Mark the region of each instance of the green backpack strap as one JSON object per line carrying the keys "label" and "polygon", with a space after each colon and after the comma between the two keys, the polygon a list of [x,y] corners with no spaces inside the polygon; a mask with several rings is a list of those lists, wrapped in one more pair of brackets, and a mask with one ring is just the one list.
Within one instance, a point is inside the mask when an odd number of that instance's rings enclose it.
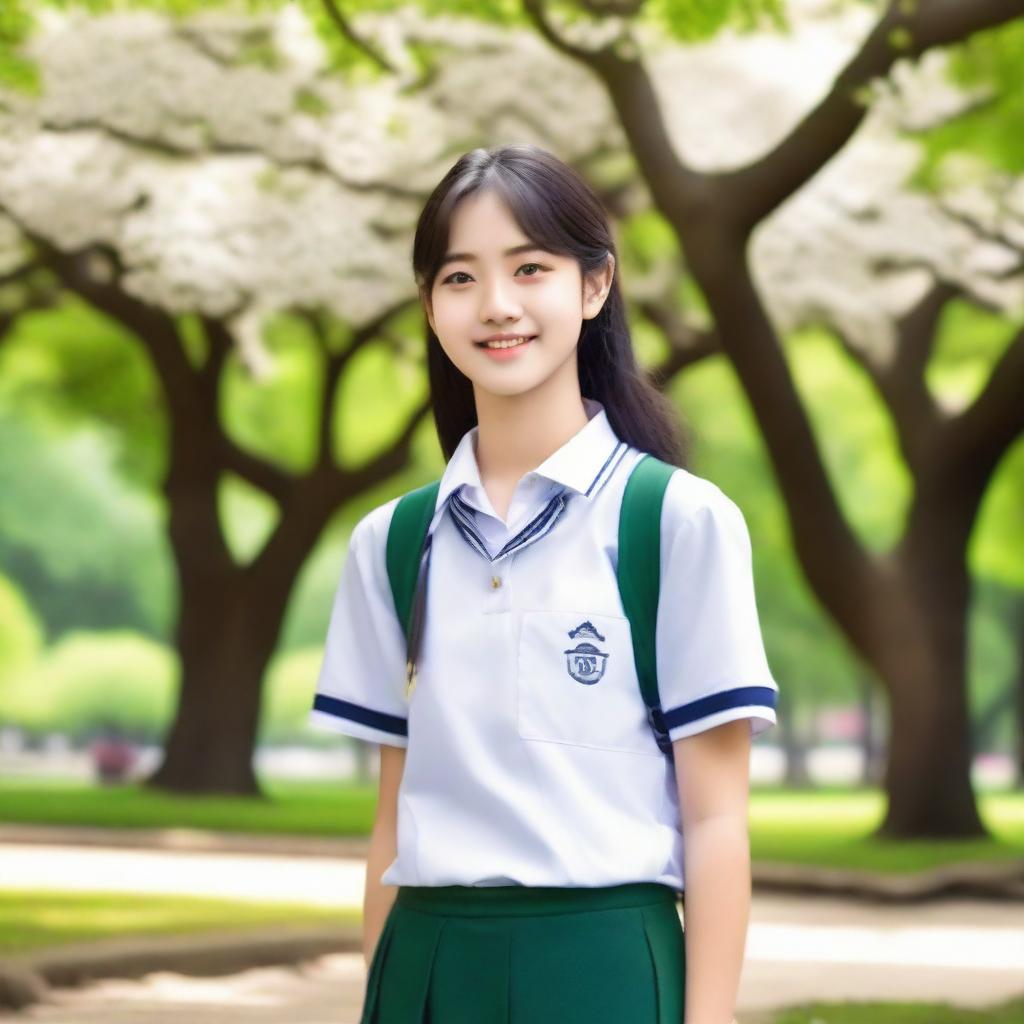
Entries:
{"label": "green backpack strap", "polygon": [[[674,753],[660,704],[657,675],[656,642],[657,607],[660,590],[660,522],[665,490],[675,467],[646,453],[632,470],[623,494],[619,526],[617,580],[623,607],[631,627],[634,659],[644,704],[658,745],[671,759]],[[440,478],[403,495],[395,507],[387,539],[386,566],[395,608],[407,642],[407,682],[411,691],[422,634],[425,588],[417,585],[425,576],[429,558],[429,545],[425,545],[440,485]]]}
{"label": "green backpack strap", "polygon": [[425,544],[430,523],[434,513],[441,480],[439,478],[401,496],[395,508],[388,533],[386,549],[386,567],[396,612],[406,638],[407,650],[407,695],[411,692],[421,636],[425,601],[425,587],[418,585],[425,578],[430,546]]}
{"label": "green backpack strap", "polygon": [[630,622],[635,662],[641,693],[658,746],[673,760],[674,752],[660,703],[657,674],[656,639],[657,612],[660,589],[660,561],[661,515],[665,491],[670,478],[676,467],[646,453],[634,467],[626,484],[621,505],[618,542],[617,580],[624,611]]}

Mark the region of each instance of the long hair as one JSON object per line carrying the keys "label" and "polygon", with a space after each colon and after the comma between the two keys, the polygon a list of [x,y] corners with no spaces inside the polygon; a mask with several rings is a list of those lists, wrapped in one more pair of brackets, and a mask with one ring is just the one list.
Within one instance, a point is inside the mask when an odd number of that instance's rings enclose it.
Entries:
{"label": "long hair", "polygon": [[[636,362],[620,285],[620,267],[606,211],[588,183],[572,168],[547,151],[529,143],[489,148],[476,148],[462,155],[436,186],[418,218],[412,253],[413,271],[421,297],[429,296],[449,242],[450,221],[458,201],[479,190],[490,188],[505,202],[517,224],[530,241],[549,252],[576,258],[583,277],[603,267],[610,252],[617,260],[611,288],[598,315],[582,322],[577,358],[581,395],[602,402],[612,428],[622,440],[675,466],[687,466],[689,442],[672,403],[654,386]],[[463,435],[478,422],[471,381],[448,358],[428,321],[426,325],[428,374],[436,428],[445,460],[450,459]]]}

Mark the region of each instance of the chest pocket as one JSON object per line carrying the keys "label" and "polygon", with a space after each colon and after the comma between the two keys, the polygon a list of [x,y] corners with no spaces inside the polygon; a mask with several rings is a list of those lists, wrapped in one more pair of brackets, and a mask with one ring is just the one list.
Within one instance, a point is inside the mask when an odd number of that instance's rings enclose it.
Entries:
{"label": "chest pocket", "polygon": [[636,673],[629,620],[623,616],[596,614],[583,610],[529,610],[523,612],[518,651],[516,709],[518,733],[522,739],[561,743],[606,750],[662,756],[648,723]]}

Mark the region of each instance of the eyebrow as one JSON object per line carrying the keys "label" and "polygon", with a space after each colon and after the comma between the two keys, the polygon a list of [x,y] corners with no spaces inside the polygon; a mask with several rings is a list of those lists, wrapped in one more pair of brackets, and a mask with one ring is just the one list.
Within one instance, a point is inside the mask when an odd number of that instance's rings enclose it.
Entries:
{"label": "eyebrow", "polygon": [[[460,253],[450,252],[445,255],[441,262],[440,266],[442,267],[451,262],[460,261],[476,261],[475,255],[471,253]],[[503,256],[509,256],[520,253],[534,251],[544,251],[541,247],[531,242],[509,248],[504,251]]]}

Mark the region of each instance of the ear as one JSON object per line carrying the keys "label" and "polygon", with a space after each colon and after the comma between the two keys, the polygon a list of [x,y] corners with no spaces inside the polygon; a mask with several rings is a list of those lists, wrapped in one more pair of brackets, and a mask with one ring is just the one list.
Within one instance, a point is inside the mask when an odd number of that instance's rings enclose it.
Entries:
{"label": "ear", "polygon": [[606,299],[611,287],[614,276],[615,264],[615,257],[608,251],[605,265],[601,268],[586,275],[583,285],[583,307],[582,311],[583,319],[591,319],[599,313]]}

